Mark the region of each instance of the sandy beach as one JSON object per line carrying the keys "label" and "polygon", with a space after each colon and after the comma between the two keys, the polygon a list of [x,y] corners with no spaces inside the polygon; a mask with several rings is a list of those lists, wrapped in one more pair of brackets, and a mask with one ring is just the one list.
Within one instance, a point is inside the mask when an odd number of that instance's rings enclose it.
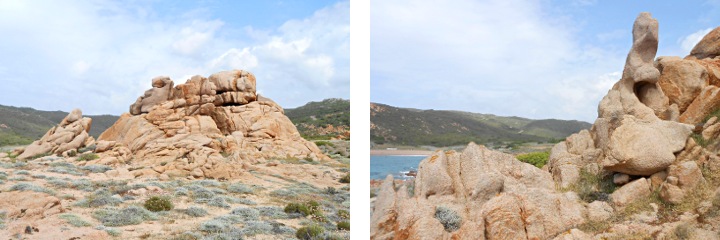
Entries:
{"label": "sandy beach", "polygon": [[371,155],[393,155],[414,156],[427,156],[431,155],[434,151],[424,150],[389,150],[371,149],[370,152]]}

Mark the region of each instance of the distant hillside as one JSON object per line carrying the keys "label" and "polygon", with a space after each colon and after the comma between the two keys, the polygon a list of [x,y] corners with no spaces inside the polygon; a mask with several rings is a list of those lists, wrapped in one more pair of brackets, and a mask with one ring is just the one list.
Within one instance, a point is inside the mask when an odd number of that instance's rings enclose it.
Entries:
{"label": "distant hillside", "polygon": [[327,139],[332,137],[336,138],[341,137],[348,140],[350,136],[349,128],[350,122],[350,104],[349,100],[333,98],[334,99],[326,99],[320,102],[310,102],[300,107],[292,109],[285,109],[285,113],[297,127],[299,132],[307,139]]}
{"label": "distant hillside", "polygon": [[[322,139],[340,136],[345,136],[349,139],[349,101],[341,99],[327,99],[320,102],[311,102],[303,106],[293,109],[286,109],[286,114],[296,126],[304,137],[312,139]],[[40,138],[51,128],[59,123],[69,113],[61,111],[43,111],[25,107],[16,107],[0,105],[0,146],[15,145],[25,145]],[[99,135],[116,122],[119,116],[107,115],[85,116],[93,119],[90,135],[97,139]]]}
{"label": "distant hillside", "polygon": [[[0,146],[7,145],[26,145],[41,137],[51,128],[59,123],[69,113],[60,111],[43,111],[25,107],[20,108],[16,107],[0,105]],[[88,115],[84,117],[89,117],[93,119],[90,135],[96,138],[104,131],[112,125],[120,117],[109,115],[100,115],[96,116]]]}
{"label": "distant hillside", "polygon": [[534,120],[517,117],[504,117],[488,114],[484,114],[456,111],[428,110],[421,110],[406,108],[400,108],[371,102],[371,142],[378,144],[385,144],[419,146],[425,145],[436,146],[443,146],[464,145],[471,141],[482,144],[508,142],[554,142],[562,140],[571,134],[581,130],[590,128],[591,124],[586,122],[549,119],[543,120]]}

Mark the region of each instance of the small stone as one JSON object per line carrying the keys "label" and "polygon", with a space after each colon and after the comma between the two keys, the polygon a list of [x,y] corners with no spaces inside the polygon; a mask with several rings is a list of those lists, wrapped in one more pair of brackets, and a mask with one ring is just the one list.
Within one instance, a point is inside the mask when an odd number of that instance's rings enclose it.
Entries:
{"label": "small stone", "polygon": [[613,183],[614,183],[619,186],[623,185],[629,182],[630,181],[630,177],[628,174],[620,173],[615,173],[613,176]]}

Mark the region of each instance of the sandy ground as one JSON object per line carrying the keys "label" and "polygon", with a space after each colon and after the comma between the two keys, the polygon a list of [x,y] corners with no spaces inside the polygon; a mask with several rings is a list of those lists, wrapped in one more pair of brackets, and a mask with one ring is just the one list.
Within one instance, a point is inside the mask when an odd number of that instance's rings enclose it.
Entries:
{"label": "sandy ground", "polygon": [[412,155],[427,156],[431,155],[434,151],[424,150],[389,150],[371,149],[370,152],[371,155]]}

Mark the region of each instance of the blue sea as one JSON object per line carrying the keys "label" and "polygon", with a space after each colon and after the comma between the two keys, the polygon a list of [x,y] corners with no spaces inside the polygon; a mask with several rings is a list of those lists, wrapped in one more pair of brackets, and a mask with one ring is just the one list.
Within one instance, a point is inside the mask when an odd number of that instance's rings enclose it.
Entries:
{"label": "blue sea", "polygon": [[392,156],[374,155],[370,155],[370,179],[383,179],[389,174],[393,175],[395,179],[401,179],[408,178],[403,174],[413,170],[417,170],[419,163],[428,156]]}

